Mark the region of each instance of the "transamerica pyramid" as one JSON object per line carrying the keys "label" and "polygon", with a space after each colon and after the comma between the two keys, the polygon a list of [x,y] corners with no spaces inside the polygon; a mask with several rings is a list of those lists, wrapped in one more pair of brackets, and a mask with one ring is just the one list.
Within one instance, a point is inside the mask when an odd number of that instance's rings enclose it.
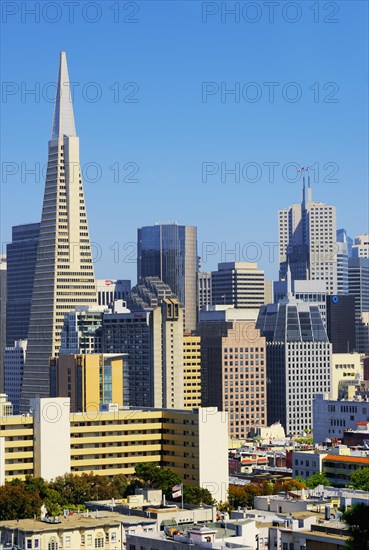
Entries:
{"label": "transamerica pyramid", "polygon": [[48,397],[50,392],[49,359],[59,353],[61,332],[65,313],[81,305],[93,306],[97,304],[97,298],[86,211],[79,159],[79,139],[76,135],[66,56],[65,51],[61,53],[51,138],[48,145],[48,162],[34,283],[28,337],[28,343],[24,371],[20,407],[22,412],[29,411],[29,400],[35,396]]}

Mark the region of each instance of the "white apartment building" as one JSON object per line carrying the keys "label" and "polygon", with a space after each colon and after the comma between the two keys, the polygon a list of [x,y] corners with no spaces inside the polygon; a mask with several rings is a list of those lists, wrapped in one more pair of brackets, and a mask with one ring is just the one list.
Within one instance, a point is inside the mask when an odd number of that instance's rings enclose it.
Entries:
{"label": "white apartment building", "polygon": [[329,395],[320,394],[315,396],[313,403],[313,431],[314,443],[321,444],[327,439],[339,439],[343,437],[344,431],[349,429],[356,430],[358,422],[369,422],[369,401],[353,400],[339,400],[329,399]]}

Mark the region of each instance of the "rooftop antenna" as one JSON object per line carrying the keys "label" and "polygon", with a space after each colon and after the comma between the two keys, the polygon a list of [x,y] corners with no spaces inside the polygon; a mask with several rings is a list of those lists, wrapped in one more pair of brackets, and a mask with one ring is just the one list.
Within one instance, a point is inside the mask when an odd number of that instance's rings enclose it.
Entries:
{"label": "rooftop antenna", "polygon": [[308,202],[312,202],[312,191],[310,181],[310,174],[308,177]]}

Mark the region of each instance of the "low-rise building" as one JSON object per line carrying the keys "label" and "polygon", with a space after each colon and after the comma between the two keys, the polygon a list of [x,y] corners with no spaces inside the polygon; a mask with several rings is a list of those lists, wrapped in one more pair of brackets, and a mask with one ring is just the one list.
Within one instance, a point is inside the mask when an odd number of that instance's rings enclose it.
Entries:
{"label": "low-rise building", "polygon": [[293,478],[300,477],[305,480],[309,477],[314,474],[322,471],[322,463],[323,459],[328,453],[328,451],[316,449],[317,450],[303,451],[292,451],[292,474]]}
{"label": "low-rise building", "polygon": [[344,487],[350,484],[352,474],[363,467],[369,467],[369,452],[351,451],[350,454],[337,454],[329,453],[323,460],[323,473],[331,484],[337,487]]}
{"label": "low-rise building", "polygon": [[5,521],[0,522],[0,539],[5,548],[16,548],[20,550],[36,549],[43,550],[57,550],[63,548],[74,550],[82,548],[103,548],[107,550],[122,550],[122,524],[117,514],[106,513],[102,517],[96,514],[75,514],[61,518],[46,518],[42,520],[28,519]]}

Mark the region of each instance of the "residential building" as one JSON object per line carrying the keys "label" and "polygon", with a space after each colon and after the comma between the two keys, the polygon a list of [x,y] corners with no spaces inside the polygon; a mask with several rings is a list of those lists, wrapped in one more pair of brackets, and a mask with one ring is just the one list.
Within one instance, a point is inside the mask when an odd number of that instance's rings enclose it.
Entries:
{"label": "residential building", "polygon": [[5,348],[4,361],[4,382],[5,392],[13,406],[14,414],[18,414],[19,412],[20,401],[24,367],[27,347],[27,340],[19,340],[14,342],[14,345]]}
{"label": "residential building", "polygon": [[79,139],[76,134],[65,51],[61,53],[51,138],[48,147],[48,163],[43,207],[36,264],[29,325],[27,354],[24,370],[20,410],[27,411],[30,399],[37,395],[45,397],[49,395],[50,382],[49,377],[49,358],[58,356],[65,313],[77,306],[97,304],[97,298],[84,195],[79,162]]}
{"label": "residential building", "polygon": [[299,477],[305,480],[316,473],[321,473],[323,465],[323,460],[328,454],[328,450],[318,449],[313,450],[295,451],[292,452],[292,478]]}
{"label": "residential building", "polygon": [[127,383],[124,379],[125,362],[123,354],[103,354],[92,353],[77,355],[61,355],[57,358],[53,358],[50,363],[51,397],[69,397],[71,401],[71,412],[82,412],[99,411],[102,405],[112,403],[122,406],[129,404],[128,397],[124,398],[124,392],[127,388]]}
{"label": "residential building", "polygon": [[363,379],[363,356],[357,353],[332,353],[331,372],[331,384],[330,399],[336,400],[347,396],[347,386],[358,386]]}
{"label": "residential building", "polygon": [[192,409],[201,406],[201,337],[189,334],[184,334],[183,339],[183,370],[184,392],[184,409]]}
{"label": "residential building", "polygon": [[260,312],[256,326],[267,340],[266,349],[266,374],[269,382],[268,389],[268,425],[280,421],[288,435],[301,434],[312,427],[312,402],[316,394],[323,392],[329,392],[331,387],[330,373],[331,355],[331,348],[318,306],[295,299],[291,292],[290,279],[288,274],[288,298],[276,304],[271,304],[261,307]]}
{"label": "residential building", "polygon": [[7,321],[6,334],[7,346],[13,346],[15,341],[27,339],[31,305],[39,236],[40,227],[40,223],[32,223],[12,226],[12,242],[7,245]]}
{"label": "residential building", "polygon": [[202,405],[207,406],[213,406],[228,413],[229,425],[229,435],[231,439],[246,438],[251,428],[257,426],[266,426],[266,405],[267,401],[266,370],[266,339],[260,336],[260,332],[255,326],[255,320],[246,321],[208,320],[199,322],[196,333],[201,337],[201,373]]}
{"label": "residential building", "polygon": [[314,443],[320,444],[329,439],[341,439],[345,431],[349,429],[355,430],[358,422],[369,422],[369,401],[355,399],[337,400],[329,399],[328,395],[319,394],[315,396],[313,403],[313,431]]}
{"label": "residential building", "polygon": [[128,385],[128,403],[132,406],[151,406],[169,408],[184,408],[183,359],[183,308],[169,286],[156,277],[141,278],[141,283],[133,288],[127,300],[131,313],[106,313],[103,317],[103,333],[102,348],[104,353],[128,353],[127,373]]}
{"label": "residential building", "polygon": [[6,344],[6,324],[7,318],[6,314],[7,292],[7,263],[5,254],[0,254],[0,392],[2,392],[4,387],[4,356]]}
{"label": "residential building", "polygon": [[211,272],[206,272],[198,271],[197,275],[198,279],[197,287],[198,295],[197,300],[198,310],[200,310],[204,307],[212,305],[212,289],[211,276]]}
{"label": "residential building", "polygon": [[103,279],[101,280],[96,280],[97,294],[98,306],[109,306],[116,300],[126,300],[127,297],[131,289],[131,280],[125,280]]}
{"label": "residential building", "polygon": [[121,541],[122,529],[122,519],[116,514],[107,513],[94,516],[87,516],[83,512],[62,518],[24,519],[10,520],[0,522],[0,542],[7,548],[16,548],[20,550],[34,549],[47,550],[56,550],[60,548],[70,548],[75,550],[86,547],[97,548],[103,548],[107,550],[122,550],[123,546]]}
{"label": "residential building", "polygon": [[27,473],[49,480],[68,472],[79,474],[92,472],[97,475],[112,476],[119,474],[134,476],[134,468],[138,463],[147,462],[173,470],[187,485],[197,485],[207,488],[216,500],[226,500],[228,488],[228,449],[227,415],[214,408],[200,408],[192,411],[178,410],[120,408],[109,411],[74,413],[69,412],[70,398],[33,399],[31,413],[27,415],[0,417],[0,480],[9,481],[17,477],[23,479]]}
{"label": "residential building", "polygon": [[212,295],[213,304],[223,304],[232,305],[236,308],[258,308],[265,303],[265,292],[264,271],[257,268],[257,263],[253,262],[226,262],[218,264],[218,270],[211,273]]}
{"label": "residential building", "polygon": [[329,340],[332,345],[332,353],[353,353],[356,349],[355,320],[355,299],[353,295],[336,295],[326,295],[327,332]]}
{"label": "residential building", "polygon": [[369,258],[361,257],[353,257],[349,259],[349,293],[355,297],[355,319],[356,341],[356,351],[369,356]]}
{"label": "residential building", "polygon": [[359,469],[365,467],[369,467],[369,453],[366,451],[355,451],[345,446],[339,446],[332,450],[323,458],[322,465],[322,469],[323,473],[330,483],[332,485],[339,487],[345,487],[350,484],[352,474]]}
{"label": "residential building", "polygon": [[354,257],[365,258],[369,258],[369,235],[367,234],[363,234],[358,236],[354,238],[354,243],[352,246],[352,256]]}
{"label": "residential building", "polygon": [[197,243],[197,228],[193,226],[184,226],[174,223],[169,224],[157,224],[153,226],[146,226],[138,229],[137,277],[138,283],[142,278],[151,277],[157,277],[170,287],[185,309],[185,330],[190,331],[196,329],[197,311],[197,274],[198,266]]}
{"label": "residential building", "polygon": [[337,260],[336,221],[336,208],[319,201],[313,201],[309,177],[308,181],[308,201],[305,200],[305,178],[303,178],[303,185],[302,202],[285,209],[279,210],[278,215],[279,254],[280,268],[280,280],[284,279],[289,264],[293,280],[322,280],[326,282],[328,293],[337,294]]}

